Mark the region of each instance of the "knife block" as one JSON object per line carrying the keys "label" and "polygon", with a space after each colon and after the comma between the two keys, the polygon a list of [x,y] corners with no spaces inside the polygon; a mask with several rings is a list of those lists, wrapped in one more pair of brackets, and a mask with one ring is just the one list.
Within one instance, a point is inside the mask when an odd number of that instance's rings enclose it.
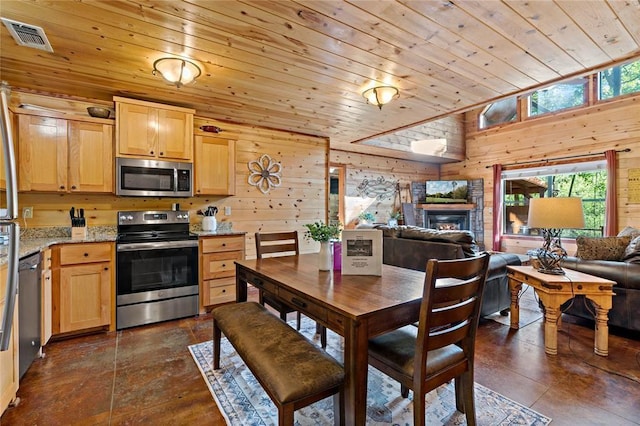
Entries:
{"label": "knife block", "polygon": [[85,226],[81,227],[72,227],[71,230],[71,236],[72,240],[85,240],[87,237],[87,228],[88,227]]}

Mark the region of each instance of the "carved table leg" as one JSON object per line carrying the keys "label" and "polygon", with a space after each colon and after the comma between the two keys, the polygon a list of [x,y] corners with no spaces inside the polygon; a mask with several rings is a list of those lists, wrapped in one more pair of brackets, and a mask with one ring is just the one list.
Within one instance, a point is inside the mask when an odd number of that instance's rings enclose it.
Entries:
{"label": "carved table leg", "polygon": [[510,278],[509,279],[509,286],[511,294],[510,317],[510,329],[519,329],[519,297],[522,287],[522,283],[519,282]]}
{"label": "carved table leg", "polygon": [[597,355],[604,356],[608,356],[608,313],[609,309],[602,308],[596,304],[595,327],[595,346],[594,351]]}
{"label": "carved table leg", "polygon": [[553,306],[553,307],[545,305],[545,337],[544,341],[545,345],[545,353],[552,355],[557,355],[557,324],[558,316],[560,311],[558,306]]}

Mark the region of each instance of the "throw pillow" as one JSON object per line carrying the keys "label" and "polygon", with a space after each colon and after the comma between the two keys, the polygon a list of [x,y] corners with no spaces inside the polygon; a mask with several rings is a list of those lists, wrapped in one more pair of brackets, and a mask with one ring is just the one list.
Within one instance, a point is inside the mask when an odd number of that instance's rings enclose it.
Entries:
{"label": "throw pillow", "polygon": [[621,261],[624,256],[625,250],[631,241],[631,237],[626,236],[624,237],[599,237],[601,238],[580,237],[576,238],[577,248],[577,252],[576,257],[586,260],[598,260]]}
{"label": "throw pillow", "polygon": [[640,235],[631,241],[625,250],[623,260],[628,263],[640,263]]}
{"label": "throw pillow", "polygon": [[619,232],[618,237],[622,237],[627,236],[631,237],[631,239],[633,239],[640,235],[640,229],[635,228],[630,226],[626,226],[623,230]]}

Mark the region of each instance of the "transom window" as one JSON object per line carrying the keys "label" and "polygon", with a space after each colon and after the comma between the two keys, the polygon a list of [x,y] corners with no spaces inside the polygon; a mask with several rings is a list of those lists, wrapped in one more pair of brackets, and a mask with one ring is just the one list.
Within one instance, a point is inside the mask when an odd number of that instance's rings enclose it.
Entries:
{"label": "transom window", "polygon": [[598,91],[599,99],[610,99],[615,97],[632,93],[640,92],[640,61],[636,61],[630,63],[610,68],[598,73]]}
{"label": "transom window", "polygon": [[580,230],[563,230],[563,237],[574,238],[581,235],[586,236],[602,236],[605,222],[605,202],[607,178],[605,161],[596,161],[562,165],[505,171],[502,173],[503,215],[502,234],[507,235],[541,235],[538,229],[531,229],[527,226],[529,199],[543,197],[566,197],[573,196],[582,198],[585,221],[585,228]]}
{"label": "transom window", "polygon": [[528,97],[528,114],[530,117],[562,110],[579,106],[585,105],[588,99],[586,95],[587,94],[588,78],[580,78],[569,81],[549,86],[531,93]]}

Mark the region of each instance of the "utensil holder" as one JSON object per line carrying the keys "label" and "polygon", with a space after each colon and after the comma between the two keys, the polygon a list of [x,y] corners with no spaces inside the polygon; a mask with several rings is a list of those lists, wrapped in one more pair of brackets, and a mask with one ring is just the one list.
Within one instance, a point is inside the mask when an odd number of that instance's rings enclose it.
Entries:
{"label": "utensil holder", "polygon": [[205,216],[203,219],[202,223],[202,227],[203,231],[216,231],[217,229],[217,222],[215,216]]}

